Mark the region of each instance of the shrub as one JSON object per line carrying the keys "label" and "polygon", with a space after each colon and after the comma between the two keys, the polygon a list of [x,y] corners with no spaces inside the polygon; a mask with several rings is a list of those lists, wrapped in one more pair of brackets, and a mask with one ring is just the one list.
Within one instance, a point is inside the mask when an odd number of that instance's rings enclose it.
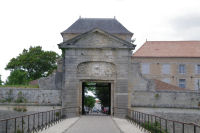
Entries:
{"label": "shrub", "polygon": [[58,112],[56,112],[55,116],[56,114],[56,117],[59,117],[60,113]]}
{"label": "shrub", "polygon": [[17,106],[12,109],[18,112],[26,112],[27,110],[28,109],[24,106]]}
{"label": "shrub", "polygon": [[27,101],[24,97],[21,91],[19,91],[18,94],[18,96],[15,102],[18,103],[25,103]]}
{"label": "shrub", "polygon": [[160,124],[159,122],[150,123],[146,122],[142,124],[143,127],[152,133],[169,133],[165,131],[166,130],[161,129]]}
{"label": "shrub", "polygon": [[19,129],[17,129],[16,133],[24,133],[24,131],[22,131]]}

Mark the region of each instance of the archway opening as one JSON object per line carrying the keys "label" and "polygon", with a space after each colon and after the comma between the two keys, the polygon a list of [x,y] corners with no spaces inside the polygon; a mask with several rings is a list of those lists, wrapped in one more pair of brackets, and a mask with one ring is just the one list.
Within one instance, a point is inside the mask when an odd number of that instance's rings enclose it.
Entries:
{"label": "archway opening", "polygon": [[85,115],[110,115],[111,113],[111,83],[105,82],[83,82],[82,85],[82,114]]}

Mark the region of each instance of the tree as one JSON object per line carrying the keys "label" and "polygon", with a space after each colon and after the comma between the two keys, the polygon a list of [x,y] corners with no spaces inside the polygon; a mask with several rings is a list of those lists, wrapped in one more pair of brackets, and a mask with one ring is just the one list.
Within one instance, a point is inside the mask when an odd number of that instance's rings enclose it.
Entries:
{"label": "tree", "polygon": [[9,76],[8,77],[7,82],[6,80],[6,85],[16,85],[27,84],[29,80],[28,79],[28,75],[26,71],[22,70],[21,70],[15,69],[17,70],[13,70],[11,71]]}
{"label": "tree", "polygon": [[84,104],[86,107],[93,108],[94,106],[96,101],[94,97],[92,96],[86,95],[84,98]]}
{"label": "tree", "polygon": [[[28,81],[34,80],[43,77],[45,77],[52,73],[57,67],[56,61],[59,57],[60,56],[56,53],[52,51],[43,51],[41,46],[32,47],[32,46],[27,50],[28,49],[24,49],[22,53],[17,56],[16,58],[12,58],[5,68],[7,70],[11,70],[11,74],[15,75],[20,76],[24,75],[22,82],[15,82],[18,83],[24,83],[24,81],[23,80],[27,78]],[[8,82],[12,83],[16,83],[11,81],[11,80],[15,78],[10,78],[10,81],[8,78]]]}
{"label": "tree", "polygon": [[1,79],[1,74],[0,77],[0,85],[4,84],[3,83],[3,81]]}
{"label": "tree", "polygon": [[109,90],[109,89],[105,87],[97,87],[95,93],[96,97],[101,101],[101,105],[105,107],[109,107],[110,103],[110,99],[108,98],[110,98],[109,93],[110,95]]}

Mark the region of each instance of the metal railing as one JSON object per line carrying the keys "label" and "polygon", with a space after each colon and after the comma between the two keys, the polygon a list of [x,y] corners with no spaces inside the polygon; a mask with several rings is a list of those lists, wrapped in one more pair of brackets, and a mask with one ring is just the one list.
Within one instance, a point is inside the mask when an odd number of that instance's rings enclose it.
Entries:
{"label": "metal railing", "polygon": [[41,112],[34,113],[26,115],[15,117],[10,118],[6,119],[1,119],[0,122],[0,133],[32,133],[37,132],[41,130],[45,129],[57,123],[63,119],[67,117],[66,113],[62,113],[70,109],[79,109],[79,107],[69,107],[67,108],[63,108],[57,109]]}
{"label": "metal railing", "polygon": [[151,132],[152,133],[200,133],[200,125],[191,122],[191,123],[184,122],[167,119],[156,115],[144,113],[137,111],[132,110],[127,108],[121,108],[115,107],[115,112],[117,108],[118,109],[123,109],[127,111],[129,115],[127,116],[128,120],[129,120],[140,127],[141,128]]}
{"label": "metal railing", "polygon": [[198,125],[194,123],[189,123],[172,120],[164,118],[163,118],[159,116],[154,115],[140,112],[132,110],[131,111],[131,117],[129,117],[128,116],[129,120],[133,121],[145,129],[152,132],[153,133],[200,133],[200,125]]}

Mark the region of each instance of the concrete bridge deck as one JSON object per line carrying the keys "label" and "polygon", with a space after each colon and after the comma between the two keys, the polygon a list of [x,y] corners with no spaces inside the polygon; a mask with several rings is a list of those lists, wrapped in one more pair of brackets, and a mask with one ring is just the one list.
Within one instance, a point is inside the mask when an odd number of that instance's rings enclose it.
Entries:
{"label": "concrete bridge deck", "polygon": [[115,118],[110,116],[80,116],[82,117],[71,118],[64,120],[61,122],[47,129],[40,132],[41,133],[144,133],[146,132],[142,131],[137,127],[133,124],[129,123],[126,119]]}

